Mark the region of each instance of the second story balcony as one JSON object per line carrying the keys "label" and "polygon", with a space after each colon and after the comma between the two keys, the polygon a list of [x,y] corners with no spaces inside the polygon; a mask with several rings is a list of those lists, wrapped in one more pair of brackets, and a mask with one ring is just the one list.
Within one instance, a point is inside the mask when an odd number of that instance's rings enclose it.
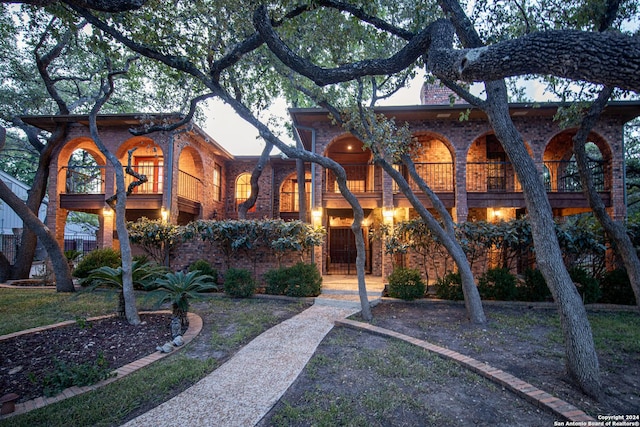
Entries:
{"label": "second story balcony", "polygon": [[[99,210],[104,207],[104,200],[112,195],[106,193],[106,180],[115,178],[114,174],[107,174],[106,166],[68,166],[61,168],[60,175],[64,178],[65,188],[61,195],[61,207],[88,211]],[[162,197],[166,190],[164,180],[164,165],[136,165],[132,167],[135,172],[146,177],[146,182],[133,186],[131,193],[128,197],[127,208],[138,209],[159,209],[162,205]],[[193,205],[190,210],[199,210],[200,196],[202,189],[202,180],[186,172],[179,170],[177,192],[175,196],[184,204]],[[134,176],[126,173],[126,167],[123,167],[126,189],[139,180]],[[110,188],[115,188],[115,184]]]}

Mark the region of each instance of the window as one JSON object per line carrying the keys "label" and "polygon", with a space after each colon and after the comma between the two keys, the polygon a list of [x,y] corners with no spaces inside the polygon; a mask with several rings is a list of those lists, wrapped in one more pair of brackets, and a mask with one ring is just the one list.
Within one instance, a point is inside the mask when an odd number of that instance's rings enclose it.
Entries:
{"label": "window", "polygon": [[[134,170],[140,174],[146,175],[148,180],[147,182],[134,188],[134,193],[142,193],[146,194],[155,193],[161,193],[163,189],[163,158],[159,157],[136,157]],[[131,181],[136,178],[131,177]],[[128,185],[130,181],[126,183]]]}
{"label": "window", "polygon": [[213,201],[221,201],[222,197],[221,176],[222,172],[221,170],[221,166],[214,162],[213,177]]}
{"label": "window", "polygon": [[[245,201],[250,197],[251,193],[251,182],[250,184],[251,177],[251,173],[243,173],[238,176],[236,183],[236,187],[235,191],[236,201],[235,205],[237,210],[237,206]],[[255,211],[255,204],[249,211],[251,212]]]}

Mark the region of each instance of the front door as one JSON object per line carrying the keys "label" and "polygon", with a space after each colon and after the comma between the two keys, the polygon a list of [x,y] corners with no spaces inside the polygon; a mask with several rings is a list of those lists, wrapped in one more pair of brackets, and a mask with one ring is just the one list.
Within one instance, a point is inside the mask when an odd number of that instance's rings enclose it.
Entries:
{"label": "front door", "polygon": [[[328,242],[329,240],[329,255],[327,261],[327,270],[328,274],[344,274],[349,275],[356,274],[356,259],[357,253],[355,241],[355,236],[350,228],[346,227],[333,227],[329,229]],[[366,250],[365,263],[365,269],[370,273],[370,249],[367,244],[366,239],[366,235],[363,229],[363,234],[365,238],[365,246]]]}

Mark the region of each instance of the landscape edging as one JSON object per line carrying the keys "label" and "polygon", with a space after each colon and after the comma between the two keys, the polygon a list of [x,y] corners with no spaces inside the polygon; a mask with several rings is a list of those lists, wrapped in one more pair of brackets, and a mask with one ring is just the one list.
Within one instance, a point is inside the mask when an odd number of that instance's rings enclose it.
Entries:
{"label": "landscape edging", "polygon": [[[99,388],[116,381],[175,352],[163,353],[159,351],[155,351],[147,356],[125,365],[118,368],[111,373],[116,375],[88,386],[79,387],[73,386],[64,390],[56,396],[50,397],[46,397],[42,396],[25,402],[15,404],[15,412],[0,416],[0,419],[6,419],[17,415],[21,415],[31,411]],[[182,349],[201,332],[203,325],[202,317],[194,313],[188,312],[189,327],[183,336],[184,344],[176,349],[177,352]],[[0,336],[0,341],[22,335],[45,330],[64,326],[76,323],[76,321],[65,321],[51,325],[34,328],[5,335]],[[93,321],[116,316],[113,314],[88,318],[87,321]],[[159,314],[172,313],[163,309],[162,311],[150,311],[140,312],[140,314]]]}
{"label": "landscape edging", "polygon": [[568,421],[581,422],[596,421],[595,419],[576,407],[506,372],[462,354],[430,343],[426,341],[411,337],[394,331],[364,323],[347,319],[334,321],[336,325],[367,332],[382,336],[398,339],[420,347],[443,358],[451,360],[500,385],[541,408],[546,409]]}

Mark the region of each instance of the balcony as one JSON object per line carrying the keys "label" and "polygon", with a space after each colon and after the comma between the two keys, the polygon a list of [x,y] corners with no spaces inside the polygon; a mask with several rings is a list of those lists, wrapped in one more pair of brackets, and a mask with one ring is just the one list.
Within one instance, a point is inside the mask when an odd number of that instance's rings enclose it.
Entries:
{"label": "balcony", "polygon": [[[454,170],[453,163],[443,163],[425,162],[423,163],[415,163],[416,172],[422,178],[432,191],[436,192],[444,205],[449,208],[455,206],[454,189]],[[401,171],[403,175],[407,180],[411,189],[426,207],[432,207],[430,201],[423,193],[419,187],[410,177],[405,167],[401,165],[395,165],[394,168]],[[410,203],[404,197],[400,192],[395,180],[393,184],[394,200],[395,207],[410,207]]]}
{"label": "balcony", "polygon": [[[475,162],[467,164],[467,183],[468,203],[469,207],[490,207],[494,206],[525,207],[524,198],[521,185],[510,162]],[[545,161],[542,166],[542,177],[552,208],[585,208],[589,207],[586,199],[583,195],[577,166],[575,161]],[[605,183],[604,163],[594,161],[589,164],[596,188],[606,206],[610,206],[611,202],[610,187]]]}
{"label": "balcony", "polygon": [[[357,195],[363,208],[371,208],[380,207],[382,195],[382,171],[373,165],[367,164],[342,164],[347,176],[347,188],[352,192]],[[350,206],[341,195],[335,175],[332,170],[326,170],[323,199],[325,207],[330,208],[346,208]]]}
{"label": "balcony", "polygon": [[[104,207],[105,194],[106,190],[105,181],[106,174],[104,166],[71,166],[62,168],[60,177],[64,179],[65,187],[64,191],[60,196],[60,207],[71,210],[78,210],[96,213]],[[163,165],[141,165],[133,166],[134,171],[147,177],[147,182],[134,186],[127,200],[127,209],[156,210],[162,206],[162,197],[164,190],[164,174]],[[183,171],[179,170],[178,189],[177,193],[179,210],[191,213],[198,214],[200,210],[200,200],[202,188],[202,181],[198,178]],[[125,184],[127,188],[138,179],[125,173]]]}

